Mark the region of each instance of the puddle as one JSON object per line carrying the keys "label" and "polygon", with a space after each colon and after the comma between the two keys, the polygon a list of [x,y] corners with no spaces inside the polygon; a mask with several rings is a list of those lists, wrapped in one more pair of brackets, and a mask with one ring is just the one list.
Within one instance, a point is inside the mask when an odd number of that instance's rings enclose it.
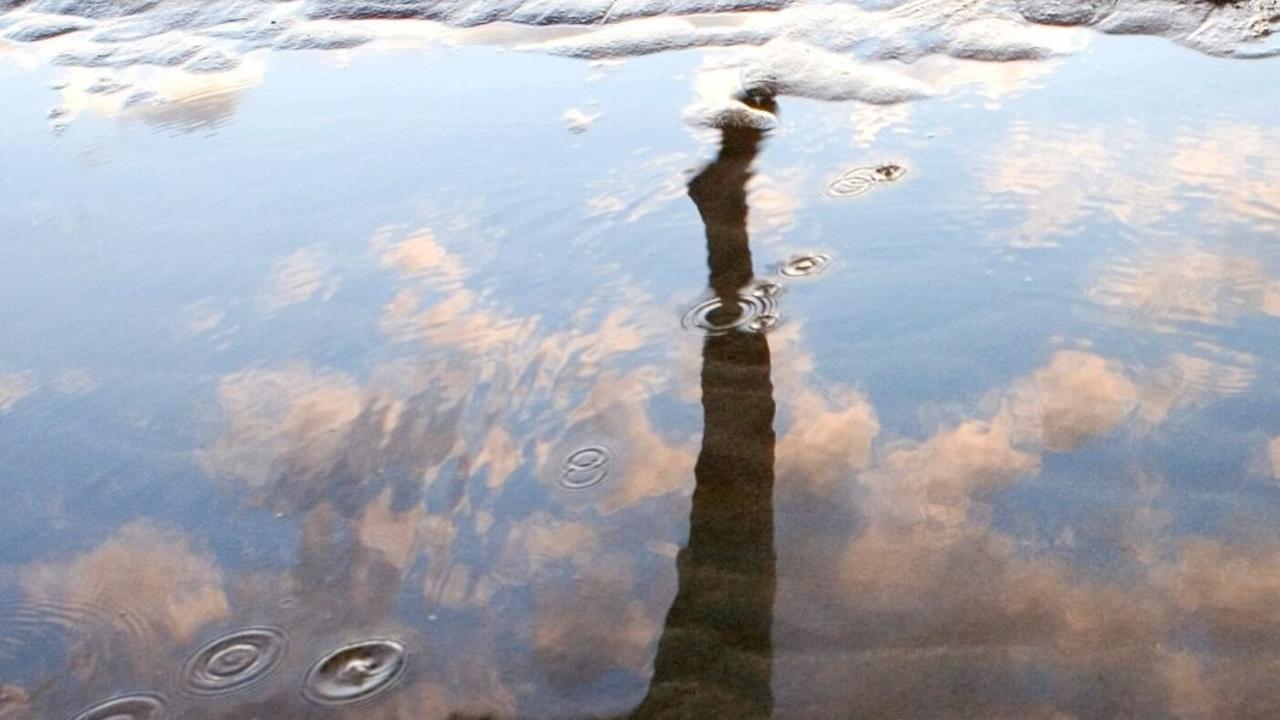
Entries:
{"label": "puddle", "polygon": [[1274,103],[1276,9],[1265,0],[1237,2],[594,2],[101,2],[33,0],[0,5],[0,248],[0,463],[0,715],[4,720],[348,716],[365,718],[772,717],[1264,717],[1277,704],[1280,471],[1280,247],[1280,107]]}

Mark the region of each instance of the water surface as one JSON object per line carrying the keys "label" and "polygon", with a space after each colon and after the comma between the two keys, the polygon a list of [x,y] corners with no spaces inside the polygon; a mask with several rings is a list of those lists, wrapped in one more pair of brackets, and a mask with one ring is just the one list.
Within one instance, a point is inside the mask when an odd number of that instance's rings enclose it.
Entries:
{"label": "water surface", "polygon": [[895,104],[814,99],[784,84],[708,115],[692,112],[745,48],[687,48],[601,62],[512,49],[573,34],[564,29],[497,26],[462,32],[413,20],[408,30],[349,48],[246,52],[233,68],[207,74],[145,64],[103,69],[53,63],[42,43],[0,43],[0,494],[0,718],[295,717],[1268,718],[1280,711],[1275,672],[1280,659],[1280,364],[1280,123],[1275,60],[1220,59],[1162,39],[1069,30],[1074,53],[1002,62],[936,56],[903,66],[933,83],[931,97]]}

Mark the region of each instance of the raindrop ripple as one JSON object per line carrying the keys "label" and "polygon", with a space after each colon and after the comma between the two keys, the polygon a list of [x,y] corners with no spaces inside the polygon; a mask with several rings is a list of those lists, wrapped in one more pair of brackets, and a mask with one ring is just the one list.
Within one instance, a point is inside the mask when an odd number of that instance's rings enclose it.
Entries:
{"label": "raindrop ripple", "polygon": [[723,335],[733,331],[760,333],[768,332],[779,323],[777,301],[782,289],[779,284],[766,281],[749,286],[738,292],[736,308],[726,306],[719,297],[710,297],[686,311],[681,322],[686,329],[696,330],[710,336]]}
{"label": "raindrop ripple", "polygon": [[853,197],[866,193],[878,184],[894,182],[902,178],[906,172],[905,168],[899,165],[890,163],[876,166],[863,166],[850,169],[828,185],[827,194],[834,197]]}
{"label": "raindrop ripple", "polygon": [[780,275],[789,278],[797,278],[817,275],[825,271],[830,264],[831,260],[830,256],[823,254],[809,254],[794,256],[781,266],[778,271]]}
{"label": "raindrop ripple", "polygon": [[159,720],[165,716],[165,703],[163,697],[157,694],[142,693],[118,697],[105,701],[87,709],[75,717],[75,720]]}
{"label": "raindrop ripple", "polygon": [[406,652],[402,645],[394,641],[382,639],[371,639],[338,648],[324,657],[309,670],[304,683],[303,695],[316,704],[333,705],[352,703],[369,698],[387,689],[400,677],[406,666]]}
{"label": "raindrop ripple", "polygon": [[183,688],[195,694],[220,694],[248,687],[271,672],[287,652],[287,642],[282,632],[273,628],[260,627],[246,629],[218,638],[199,649],[184,665],[182,679]]}
{"label": "raindrop ripple", "polygon": [[595,485],[606,479],[610,471],[611,454],[608,449],[602,446],[593,446],[580,449],[569,455],[564,462],[561,483],[564,487],[571,489],[584,489]]}

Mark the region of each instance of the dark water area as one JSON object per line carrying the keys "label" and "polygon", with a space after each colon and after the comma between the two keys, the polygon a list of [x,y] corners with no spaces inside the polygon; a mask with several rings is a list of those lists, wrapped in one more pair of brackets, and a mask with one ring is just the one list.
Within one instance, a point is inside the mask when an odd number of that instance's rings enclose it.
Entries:
{"label": "dark water area", "polygon": [[[759,83],[738,59],[798,35],[740,35],[773,21],[767,12],[679,20],[724,42],[669,31],[608,57],[580,29],[499,24],[464,30],[418,20],[380,21],[219,59],[201,48],[198,68],[85,60],[79,33],[29,43],[14,34],[52,26],[46,0],[0,19],[0,188],[0,719],[211,718],[1279,718],[1280,702],[1280,145],[1279,60],[1216,57],[1192,40],[1042,26],[1070,52],[973,58],[970,50],[866,63],[911,81],[779,61]],[[95,15],[66,15],[96,32],[125,32]],[[881,51],[862,38],[848,51],[861,62]],[[726,81],[738,99],[716,105]]]}

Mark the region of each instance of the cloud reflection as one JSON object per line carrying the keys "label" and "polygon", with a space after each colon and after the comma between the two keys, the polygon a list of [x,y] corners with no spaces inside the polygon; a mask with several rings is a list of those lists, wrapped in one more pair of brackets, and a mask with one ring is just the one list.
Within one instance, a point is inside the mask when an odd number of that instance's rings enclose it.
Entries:
{"label": "cloud reflection", "polygon": [[[58,121],[65,124],[84,114],[141,121],[153,127],[181,132],[190,132],[220,127],[230,121],[238,109],[243,94],[249,89],[262,83],[266,75],[266,60],[255,56],[228,71],[211,74],[195,74],[171,67],[141,66],[116,69],[68,67],[58,75],[58,102],[64,113]],[[104,93],[95,91],[105,79],[122,88],[118,92]]]}
{"label": "cloud reflection", "polygon": [[23,568],[20,574],[22,586],[27,597],[35,601],[56,601],[105,609],[141,624],[134,626],[142,635],[133,639],[143,645],[163,641],[186,642],[203,625],[225,616],[228,611],[227,599],[222,590],[222,571],[208,555],[197,550],[183,533],[139,522],[124,527],[91,552],[64,563],[41,563]]}
{"label": "cloud reflection", "polygon": [[1066,350],[1055,353],[1048,365],[1024,380],[1014,389],[1008,408],[1022,433],[1036,439],[1047,448],[1056,452],[1072,452],[1089,439],[1105,434],[1117,426],[1137,404],[1138,389],[1116,364],[1091,353]]}
{"label": "cloud reflection", "polygon": [[261,291],[261,300],[268,311],[273,312],[288,306],[305,302],[320,293],[331,295],[336,287],[336,279],[330,278],[332,262],[323,249],[316,247],[308,247],[297,250],[276,264]]}
{"label": "cloud reflection", "polygon": [[[876,450],[868,467],[856,456],[844,471],[858,479],[849,490],[856,521],[845,542],[812,534],[811,528],[835,521],[807,515],[794,527],[783,526],[779,608],[780,704],[805,708],[804,715],[852,714],[861,717],[951,717],[970,712],[985,717],[1083,718],[1152,713],[1174,717],[1257,717],[1278,698],[1260,670],[1280,655],[1280,631],[1263,607],[1280,598],[1280,590],[1271,579],[1276,547],[1255,540],[1174,535],[1164,509],[1167,490],[1158,477],[1117,468],[1115,480],[1133,488],[1133,502],[1120,511],[1114,528],[1072,524],[1046,546],[995,516],[1000,491],[1036,477],[1047,460],[1043,452],[1072,453],[1127,424],[1165,422],[1172,407],[1185,407],[1199,391],[1181,389],[1183,399],[1147,412],[1154,389],[1170,388],[1167,368],[1188,364],[1188,357],[1174,357],[1158,372],[1129,368],[1088,351],[1060,350],[1043,367],[1014,382],[993,401],[992,415],[947,425],[926,439],[889,441]],[[1081,536],[1107,538],[1105,552],[1122,556],[1115,571],[1099,573],[1077,547]],[[847,512],[839,505],[824,515]]]}
{"label": "cloud reflection", "polygon": [[1002,239],[1017,247],[1052,246],[1078,234],[1089,219],[1106,216],[1125,227],[1146,230],[1158,228],[1169,218],[1191,214],[1208,227],[1246,226],[1256,232],[1274,232],[1280,225],[1280,197],[1275,189],[1280,175],[1280,155],[1274,149],[1279,138],[1275,129],[1220,121],[1202,127],[1178,127],[1164,133],[1130,120],[1108,126],[1067,126],[1059,133],[1022,122],[1014,123],[1002,145],[1001,158],[985,176],[989,193],[1023,196],[1026,216],[1017,227],[1001,232]]}
{"label": "cloud reflection", "polygon": [[1280,281],[1275,280],[1260,261],[1247,257],[1222,255],[1196,248],[1189,248],[1179,251],[1150,254],[1135,261],[1121,261],[1106,268],[1088,295],[1093,301],[1105,307],[1120,310],[1146,327],[1163,332],[1173,332],[1184,324],[1230,326],[1249,314],[1280,316]]}
{"label": "cloud reflection", "polygon": [[[122,527],[96,547],[65,560],[38,561],[13,570],[26,613],[41,629],[25,652],[41,650],[40,662],[61,661],[61,667],[32,666],[43,674],[28,689],[30,706],[64,715],[136,683],[138,678],[166,677],[207,626],[229,618],[231,611],[223,569],[207,550],[185,533],[140,519]],[[56,683],[59,677],[74,677],[74,684]]]}
{"label": "cloud reflection", "polygon": [[[591,689],[591,678],[641,691],[671,588],[670,549],[677,524],[669,510],[686,504],[695,451],[687,435],[658,427],[649,413],[652,398],[671,389],[671,379],[634,355],[647,349],[658,326],[640,302],[614,302],[608,313],[583,313],[564,327],[537,333],[544,322],[480,293],[464,258],[448,245],[457,228],[385,228],[376,233],[371,247],[396,286],[377,327],[406,346],[407,356],[372,367],[366,377],[298,362],[232,372],[218,383],[218,401],[225,420],[219,434],[198,456],[205,470],[247,493],[251,502],[302,522],[299,564],[279,577],[261,576],[236,595],[241,607],[270,607],[270,597],[295,597],[284,626],[296,640],[325,636],[325,629],[298,623],[308,616],[327,617],[334,626],[416,635],[401,614],[432,618],[426,627],[441,634],[415,656],[423,674],[370,711],[377,717],[419,716],[422,707],[435,708],[437,718],[454,713],[558,717],[617,707],[622,699]],[[563,459],[585,443],[609,446],[614,460],[608,482],[579,492],[559,485]]]}
{"label": "cloud reflection", "polygon": [[34,393],[40,387],[30,372],[18,372],[16,373],[0,373],[0,414],[8,413],[17,403]]}

